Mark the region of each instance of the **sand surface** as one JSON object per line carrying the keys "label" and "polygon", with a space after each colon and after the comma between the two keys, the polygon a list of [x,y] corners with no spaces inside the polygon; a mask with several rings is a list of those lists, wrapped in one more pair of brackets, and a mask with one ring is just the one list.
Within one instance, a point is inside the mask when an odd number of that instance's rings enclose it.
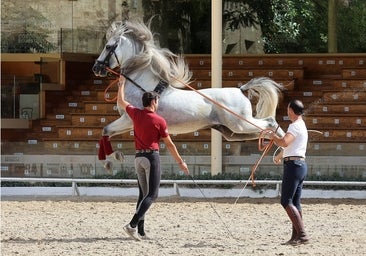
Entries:
{"label": "sand surface", "polygon": [[306,229],[311,239],[310,244],[298,246],[282,245],[280,243],[287,241],[291,234],[291,225],[285,212],[279,204],[277,199],[242,199],[235,205],[234,199],[198,200],[175,198],[159,198],[146,215],[146,232],[150,239],[139,242],[131,240],[122,230],[122,226],[129,222],[135,207],[134,199],[77,199],[64,198],[35,200],[31,199],[1,200],[1,255],[101,255],[105,256],[118,255],[228,255],[366,255],[366,200],[347,200],[311,199],[303,200],[303,212]]}

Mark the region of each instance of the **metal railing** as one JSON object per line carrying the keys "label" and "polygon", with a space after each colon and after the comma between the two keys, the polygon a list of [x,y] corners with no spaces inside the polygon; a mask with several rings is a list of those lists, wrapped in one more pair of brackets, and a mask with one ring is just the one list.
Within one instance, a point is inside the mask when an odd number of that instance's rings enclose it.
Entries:
{"label": "metal railing", "polygon": [[[62,178],[23,178],[5,177],[0,178],[0,182],[24,182],[35,183],[39,182],[46,183],[71,183],[72,191],[72,196],[80,196],[78,184],[84,184],[88,183],[97,184],[114,184],[137,185],[137,179],[84,179]],[[246,185],[248,181],[244,180],[195,180],[161,180],[161,185],[172,185],[175,190],[177,195],[179,196],[179,185],[233,185]],[[358,181],[304,181],[304,186],[331,186],[354,187],[366,187],[366,182]],[[280,180],[256,180],[254,184],[261,185],[275,185],[277,195],[279,195],[282,181]]]}

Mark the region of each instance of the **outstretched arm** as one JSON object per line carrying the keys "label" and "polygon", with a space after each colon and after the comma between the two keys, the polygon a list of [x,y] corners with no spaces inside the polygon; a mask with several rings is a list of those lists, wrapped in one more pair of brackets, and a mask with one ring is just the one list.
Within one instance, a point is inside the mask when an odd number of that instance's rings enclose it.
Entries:
{"label": "outstretched arm", "polygon": [[182,170],[188,175],[189,175],[189,170],[186,163],[184,161],[181,157],[177,150],[176,146],[175,145],[171,139],[172,138],[168,135],[167,137],[163,138],[162,139],[167,147],[169,151]]}
{"label": "outstretched arm", "polygon": [[122,108],[124,110],[126,110],[126,108],[130,103],[125,100],[124,88],[125,82],[125,78],[122,76],[120,76],[118,84],[118,93],[117,102],[118,106]]}

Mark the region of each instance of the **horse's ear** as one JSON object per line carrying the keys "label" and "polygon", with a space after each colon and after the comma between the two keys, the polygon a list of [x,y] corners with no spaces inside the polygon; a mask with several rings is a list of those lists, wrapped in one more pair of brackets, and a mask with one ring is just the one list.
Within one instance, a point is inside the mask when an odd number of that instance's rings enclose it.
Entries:
{"label": "horse's ear", "polygon": [[114,35],[123,29],[124,25],[123,27],[123,22],[121,21],[114,21],[107,30],[106,33],[106,39],[108,40]]}

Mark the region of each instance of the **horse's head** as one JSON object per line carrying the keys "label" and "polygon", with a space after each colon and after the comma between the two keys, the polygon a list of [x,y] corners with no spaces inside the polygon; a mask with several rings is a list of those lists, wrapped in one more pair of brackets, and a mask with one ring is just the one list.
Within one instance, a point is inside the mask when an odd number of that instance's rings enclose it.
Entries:
{"label": "horse's head", "polygon": [[122,68],[125,62],[136,54],[136,47],[133,41],[129,37],[125,36],[127,31],[125,26],[121,23],[113,23],[109,29],[106,34],[107,42],[102,52],[96,61],[92,69],[96,76],[104,77],[108,74],[108,69]]}
{"label": "horse's head", "polygon": [[153,35],[148,26],[141,22],[124,21],[124,23],[120,22],[114,22],[106,32],[107,43],[105,47],[95,63],[92,70],[96,76],[106,77],[109,69],[114,69],[119,67],[122,74],[131,76],[132,73],[145,73],[145,78],[147,73],[156,80],[163,80],[168,84],[178,88],[183,87],[182,83],[171,78],[174,77],[186,83],[190,80],[191,75],[186,64],[181,56],[177,56],[168,49],[163,49],[156,45],[154,39]]}

